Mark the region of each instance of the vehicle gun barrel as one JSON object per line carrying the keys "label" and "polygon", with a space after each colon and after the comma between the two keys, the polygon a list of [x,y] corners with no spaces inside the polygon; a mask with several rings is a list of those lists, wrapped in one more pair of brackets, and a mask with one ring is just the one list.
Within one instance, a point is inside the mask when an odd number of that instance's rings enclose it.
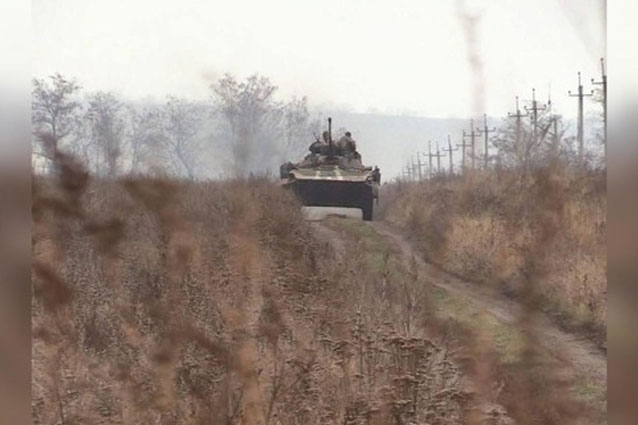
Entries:
{"label": "vehicle gun barrel", "polygon": [[336,151],[334,144],[334,142],[332,136],[332,118],[328,116],[328,153],[327,157],[332,159],[335,157]]}

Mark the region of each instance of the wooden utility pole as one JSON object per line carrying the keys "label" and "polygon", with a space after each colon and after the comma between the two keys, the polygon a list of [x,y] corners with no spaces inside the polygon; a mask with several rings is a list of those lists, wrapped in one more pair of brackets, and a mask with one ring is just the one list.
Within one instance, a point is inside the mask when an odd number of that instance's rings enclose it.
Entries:
{"label": "wooden utility pole", "polygon": [[551,144],[552,148],[552,154],[553,158],[558,158],[559,153],[560,149],[559,143],[560,143],[558,131],[558,120],[559,116],[552,113],[551,90],[548,90],[548,100],[547,104],[548,112],[551,122],[552,130],[551,132],[552,136],[552,140]]}
{"label": "wooden utility pole", "polygon": [[454,172],[453,167],[453,152],[459,149],[458,148],[457,146],[455,149],[452,149],[451,137],[448,134],[448,149],[444,149],[444,151],[448,153],[449,161],[449,175],[452,176]]}
{"label": "wooden utility pole", "polygon": [[417,175],[415,172],[415,168],[416,168],[414,160],[414,156],[412,154],[410,161],[411,162],[412,178],[413,181],[417,179]]}
{"label": "wooden utility pole", "polygon": [[583,112],[584,97],[592,96],[594,92],[587,94],[583,94],[583,87],[581,81],[581,74],[582,73],[578,72],[578,94],[572,94],[571,91],[568,91],[569,96],[578,98],[578,125],[577,138],[579,146],[579,163],[582,167],[584,159],[584,110]]}
{"label": "wooden utility pole", "polygon": [[440,160],[442,156],[445,156],[445,154],[441,154],[441,151],[440,153],[438,142],[437,143],[437,152],[435,156],[436,156],[437,160],[437,174],[440,174],[441,172],[441,160]]}
{"label": "wooden utility pole", "polygon": [[604,58],[600,58],[601,66],[601,75],[602,73],[601,81],[595,81],[592,77],[591,83],[595,85],[601,85],[603,92],[603,119],[604,135],[603,135],[604,153],[605,161],[607,157],[607,76],[605,71]]}
{"label": "wooden utility pole", "polygon": [[412,168],[412,181],[416,181],[418,177],[418,175],[416,172],[416,165],[414,162],[414,155],[411,155],[410,158],[410,165]]}
{"label": "wooden utility pole", "polygon": [[553,128],[552,137],[552,150],[554,158],[558,158],[560,151],[560,147],[559,145],[560,143],[558,131],[558,116],[552,116],[552,124]]}
{"label": "wooden utility pole", "polygon": [[420,152],[417,152],[417,159],[418,173],[418,177],[419,181],[422,181],[422,165],[420,157]]}
{"label": "wooden utility pole", "polygon": [[475,141],[476,137],[480,134],[475,131],[474,122],[472,118],[471,121],[471,130],[470,134],[465,134],[465,131],[464,134],[464,138],[469,137],[471,141],[471,159],[472,169],[476,168],[475,167]]}
{"label": "wooden utility pole", "polygon": [[432,156],[431,145],[431,141],[428,141],[428,158],[429,162],[428,175],[430,179],[432,176]]}
{"label": "wooden utility pole", "polygon": [[519,103],[519,98],[520,97],[516,96],[516,113],[508,113],[508,118],[516,118],[516,135],[515,137],[516,149],[519,150],[521,149],[521,131],[522,125],[521,119],[528,116],[528,114],[522,114],[520,110]]}
{"label": "wooden utility pole", "polygon": [[487,169],[489,164],[489,133],[492,133],[496,131],[496,126],[489,130],[487,123],[487,117],[484,113],[484,126],[481,130],[480,128],[478,133],[484,135],[484,169],[488,170]]}
{"label": "wooden utility pole", "polygon": [[[421,179],[426,179],[428,175],[427,172],[422,171],[422,169],[427,167],[427,163],[423,162],[425,161],[420,161],[419,164],[419,170],[420,168],[419,174]],[[422,155],[424,160],[426,158],[428,154],[420,151],[416,153],[420,159]]]}
{"label": "wooden utility pole", "polygon": [[535,97],[535,90],[533,87],[532,92],[532,104],[531,108],[525,107],[526,111],[531,112],[532,128],[532,141],[525,146],[525,154],[524,158],[525,164],[525,169],[529,169],[530,156],[532,148],[536,146],[538,142],[538,112],[546,109],[547,108],[544,104],[542,107],[537,105],[538,103]]}
{"label": "wooden utility pole", "polygon": [[466,135],[465,130],[463,130],[462,135],[462,143],[456,146],[461,148],[462,156],[462,165],[461,163],[462,174],[466,173],[465,172],[465,158],[465,154],[466,148],[471,146],[470,144],[466,144],[465,141]]}
{"label": "wooden utility pole", "polygon": [[537,133],[538,115],[538,111],[542,111],[546,109],[546,107],[544,104],[542,107],[538,106],[538,102],[535,98],[535,90],[533,87],[532,92],[532,108],[525,107],[526,111],[530,112],[531,110],[532,114],[531,116],[532,124],[533,138],[532,143],[535,144],[537,143]]}

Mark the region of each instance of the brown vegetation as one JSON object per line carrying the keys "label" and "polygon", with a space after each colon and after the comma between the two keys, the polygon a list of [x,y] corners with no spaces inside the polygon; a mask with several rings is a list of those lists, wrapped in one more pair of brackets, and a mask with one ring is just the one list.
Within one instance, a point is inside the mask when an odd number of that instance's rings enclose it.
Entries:
{"label": "brown vegetation", "polygon": [[[566,327],[585,331],[602,345],[605,339],[606,312],[606,189],[604,172],[594,171],[577,172],[570,168],[553,165],[536,170],[527,177],[515,170],[473,172],[452,179],[438,178],[420,183],[400,183],[387,187],[385,197],[392,199],[385,211],[385,219],[407,231],[428,259],[444,268],[467,279],[497,286],[508,294],[532,302],[534,308],[540,308],[551,314]],[[528,297],[531,286],[534,292],[532,300]]]}
{"label": "brown vegetation", "polygon": [[288,424],[331,423],[405,424],[409,423],[452,424],[462,422],[468,397],[459,384],[461,373],[448,358],[447,350],[425,333],[419,318],[427,304],[420,302],[415,277],[387,272],[373,264],[370,273],[363,246],[347,256],[315,238],[310,225],[303,220],[296,201],[272,184],[262,180],[209,183],[188,183],[155,179],[93,180],[70,158],[58,153],[56,159],[57,178],[34,179],[33,288],[32,315],[33,337],[33,422],[37,424],[122,423],[192,424]]}
{"label": "brown vegetation", "polygon": [[[33,188],[33,423],[284,424],[319,423],[348,424],[508,424],[513,417],[518,423],[581,423],[589,412],[570,396],[573,383],[538,348],[533,335],[489,324],[490,318],[435,288],[416,261],[398,253],[370,225],[340,220],[316,229],[304,220],[296,200],[265,179],[198,183],[153,178],[93,179],[71,158],[57,152],[55,177],[35,177]],[[568,264],[577,265],[581,254],[600,255],[593,249],[604,235],[604,180],[592,174],[578,179],[564,171],[538,174],[526,182],[508,174],[475,174],[462,179],[395,186],[393,204],[386,209],[386,217],[411,230],[429,258],[478,281],[500,281],[532,309],[551,297],[589,312],[591,321],[605,320],[604,304],[592,309],[561,286],[549,288]],[[597,234],[587,224],[602,217]],[[584,283],[596,282],[594,271]]]}

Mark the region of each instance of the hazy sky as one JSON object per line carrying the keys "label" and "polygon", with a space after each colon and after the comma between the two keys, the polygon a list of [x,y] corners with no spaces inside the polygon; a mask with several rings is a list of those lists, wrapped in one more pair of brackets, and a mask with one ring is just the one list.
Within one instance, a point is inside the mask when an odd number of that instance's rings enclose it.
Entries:
{"label": "hazy sky", "polygon": [[[468,62],[468,44],[458,12],[463,2],[451,0],[312,0],[228,1],[162,0],[34,0],[33,5],[33,74],[40,77],[56,72],[77,78],[87,90],[113,90],[134,99],[172,94],[201,99],[209,96],[208,85],[226,72],[241,76],[261,72],[280,87],[280,95],[308,95],[312,103],[348,106],[354,110],[434,116],[471,116],[474,92],[473,71]],[[500,116],[513,108],[515,94],[528,99],[534,86],[539,98],[546,99],[550,83],[554,104],[566,115],[575,110],[575,101],[567,96],[567,89],[576,90],[576,72],[582,70],[585,83],[599,75],[599,58],[605,54],[604,10],[600,0],[469,0],[470,12],[478,15],[475,39],[483,69],[486,112]]]}

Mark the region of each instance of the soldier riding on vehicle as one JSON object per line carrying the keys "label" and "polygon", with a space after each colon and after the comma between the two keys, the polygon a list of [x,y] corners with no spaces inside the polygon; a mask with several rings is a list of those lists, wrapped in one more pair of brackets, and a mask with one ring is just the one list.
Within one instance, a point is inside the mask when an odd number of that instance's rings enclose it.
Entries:
{"label": "soldier riding on vehicle", "polygon": [[352,138],[351,132],[347,131],[344,136],[339,139],[336,144],[338,153],[342,155],[346,155],[348,153],[352,153],[356,152],[356,142]]}

